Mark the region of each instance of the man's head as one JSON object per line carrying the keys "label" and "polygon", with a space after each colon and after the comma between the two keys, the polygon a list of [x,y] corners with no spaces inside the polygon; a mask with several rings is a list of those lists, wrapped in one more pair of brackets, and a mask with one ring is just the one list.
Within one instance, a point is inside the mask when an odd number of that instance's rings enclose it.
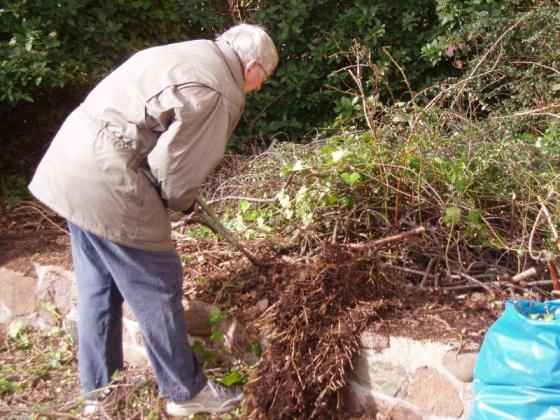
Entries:
{"label": "man's head", "polygon": [[276,48],[272,40],[262,28],[256,25],[242,24],[230,28],[216,39],[227,42],[236,52],[240,58],[243,66],[244,86],[245,92],[249,92],[260,89],[263,83],[266,82],[276,67],[278,62],[278,56]]}

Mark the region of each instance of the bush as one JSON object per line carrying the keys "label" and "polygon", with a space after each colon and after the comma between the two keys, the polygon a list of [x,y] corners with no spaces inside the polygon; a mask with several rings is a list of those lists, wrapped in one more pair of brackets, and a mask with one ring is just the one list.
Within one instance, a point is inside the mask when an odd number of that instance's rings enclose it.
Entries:
{"label": "bush", "polygon": [[[11,0],[0,7],[0,111],[3,118],[0,134],[0,146],[3,151],[0,173],[6,175],[1,185],[12,185],[15,178],[19,184],[25,184],[25,178],[43,152],[43,144],[49,141],[65,115],[81,100],[88,89],[121,61],[136,50],[153,45],[181,39],[180,14],[175,0],[121,0],[109,1],[75,0],[60,1],[48,0]],[[3,186],[2,197],[7,194]]]}
{"label": "bush", "polygon": [[116,63],[138,49],[159,43],[180,39],[181,35],[177,6],[175,1],[127,0],[108,1],[74,0],[64,2],[51,0],[16,0],[10,2],[0,10],[0,82],[3,87],[0,97],[0,103],[13,105],[22,100],[31,101],[41,91],[58,89],[70,84],[82,85],[93,84],[114,67]]}
{"label": "bush", "polygon": [[[480,10],[473,12],[468,22],[449,41],[453,46],[462,41],[468,44],[470,51],[466,53],[457,48],[455,60],[465,60],[469,72],[477,68],[476,77],[469,83],[462,101],[467,106],[474,103],[476,112],[482,111],[483,115],[494,114],[505,115],[543,108],[541,114],[558,108],[547,108],[557,103],[560,98],[560,45],[558,41],[558,29],[560,25],[560,10],[556,1],[534,1],[508,0],[499,14],[492,14],[487,11]],[[546,116],[538,129],[545,130],[548,125]],[[538,113],[532,115],[539,117]]]}
{"label": "bush", "polygon": [[409,98],[407,85],[397,65],[401,67],[413,91],[418,91],[446,77],[460,74],[455,61],[448,56],[449,41],[457,30],[470,21],[469,17],[475,10],[493,16],[501,14],[508,1],[457,0],[387,1],[372,2],[364,0],[329,1],[325,0],[274,2],[263,0],[257,10],[250,15],[252,20],[263,25],[270,31],[280,50],[280,64],[271,82],[272,88],[268,88],[251,101],[247,110],[247,123],[245,133],[269,136],[279,131],[290,133],[302,133],[313,127],[329,124],[337,113],[337,109],[345,109],[346,92],[356,87],[347,72],[337,72],[342,68],[356,63],[356,57],[349,53],[356,43],[370,52],[366,58],[372,62],[371,70],[364,68],[363,78],[366,96],[377,95],[386,103]]}

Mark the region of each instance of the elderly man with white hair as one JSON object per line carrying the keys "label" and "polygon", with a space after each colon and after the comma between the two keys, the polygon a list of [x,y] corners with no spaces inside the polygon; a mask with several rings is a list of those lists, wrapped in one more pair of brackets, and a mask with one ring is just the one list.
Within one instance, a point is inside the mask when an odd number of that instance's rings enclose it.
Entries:
{"label": "elderly man with white hair", "polygon": [[186,211],[191,208],[197,191],[210,171],[223,157],[227,141],[238,123],[243,111],[246,93],[259,90],[277,66],[278,57],[274,43],[263,29],[254,25],[240,24],[219,35],[216,40],[195,40],[150,48],[136,53],[99,83],[65,121],[43,158],[29,187],[36,197],[68,221],[78,293],[78,356],[80,380],[85,394],[90,397],[110,382],[112,374],[123,367],[122,336],[122,304],[125,299],[138,321],[161,397],[167,399],[168,415],[183,416],[200,412],[223,412],[231,409],[240,401],[241,395],[229,395],[207,379],[188,342],[182,302],[182,265],[173,243],[167,209]]}

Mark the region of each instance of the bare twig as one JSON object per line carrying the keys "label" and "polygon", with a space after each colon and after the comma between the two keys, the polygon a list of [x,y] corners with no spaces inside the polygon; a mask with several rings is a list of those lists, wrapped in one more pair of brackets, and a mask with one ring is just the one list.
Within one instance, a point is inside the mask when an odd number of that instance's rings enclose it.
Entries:
{"label": "bare twig", "polygon": [[560,282],[559,278],[558,271],[554,262],[552,261],[548,261],[548,266],[551,276],[552,283],[553,285],[553,289],[556,291],[560,291]]}
{"label": "bare twig", "polygon": [[458,274],[462,277],[479,286],[485,289],[491,296],[495,296],[495,294],[493,290],[485,283],[468,274],[464,273],[456,273]]}
{"label": "bare twig", "polygon": [[[442,286],[447,290],[471,290],[480,288],[481,286],[478,284],[473,283],[473,284],[460,285],[454,286]],[[524,286],[528,287],[543,286],[547,286],[552,285],[552,280],[538,280],[536,281],[529,282]],[[512,286],[519,288],[517,285],[511,285],[513,284],[497,281],[484,283],[489,286],[498,287],[503,285]]]}
{"label": "bare twig", "polygon": [[254,125],[256,122],[267,109],[282,97],[286,94],[289,89],[290,88],[285,88],[264,106],[258,113],[251,121],[249,124],[249,131],[252,132]]}
{"label": "bare twig", "polygon": [[[524,21],[527,19],[530,13],[523,16],[518,20],[498,37],[498,38],[492,45],[483,55],[478,62],[469,75],[469,78],[475,75],[479,68],[482,64],[487,58],[496,48],[500,44],[504,38]],[[453,108],[457,98],[461,93],[466,83],[463,83],[452,104],[451,103],[451,108]]]}
{"label": "bare twig", "polygon": [[390,60],[398,69],[403,77],[403,79],[408,89],[408,91],[412,99],[414,99],[413,92],[411,86],[405,73],[401,66],[400,66],[388,51],[389,47],[384,46],[383,48],[382,46],[382,51],[388,56]]}
{"label": "bare twig", "polygon": [[519,273],[512,277],[511,280],[516,283],[527,280],[528,279],[536,276],[538,272],[537,271],[535,267],[532,267]]}
{"label": "bare twig", "polygon": [[68,235],[70,235],[68,231],[60,226],[55,222],[47,214],[47,210],[41,207],[38,203],[32,202],[22,202],[22,205],[18,205],[14,211],[20,211],[25,209],[29,209],[36,212],[40,215],[51,224],[59,230]]}
{"label": "bare twig", "polygon": [[427,283],[432,266],[435,261],[435,258],[431,257],[429,261],[425,272],[421,281],[419,285],[421,287],[425,287],[426,283]]}
{"label": "bare twig", "polygon": [[209,205],[225,201],[232,200],[243,200],[251,202],[266,203],[273,203],[278,200],[275,198],[260,198],[241,196],[224,196],[226,197],[222,197],[212,200],[208,200],[207,203]]}
{"label": "bare twig", "polygon": [[515,64],[526,64],[538,66],[552,71],[556,73],[556,74],[560,74],[560,71],[552,67],[539,63],[528,61],[513,61],[510,63]]}
{"label": "bare twig", "polygon": [[556,104],[552,104],[538,108],[533,109],[524,111],[520,111],[513,114],[511,115],[514,116],[522,116],[526,115],[543,113],[548,110],[560,108],[560,103],[554,103]]}
{"label": "bare twig", "polygon": [[399,241],[406,239],[410,237],[416,236],[426,231],[426,227],[422,226],[417,227],[417,228],[384,238],[376,240],[359,243],[353,244],[346,244],[347,247],[356,249],[381,246],[392,242]]}

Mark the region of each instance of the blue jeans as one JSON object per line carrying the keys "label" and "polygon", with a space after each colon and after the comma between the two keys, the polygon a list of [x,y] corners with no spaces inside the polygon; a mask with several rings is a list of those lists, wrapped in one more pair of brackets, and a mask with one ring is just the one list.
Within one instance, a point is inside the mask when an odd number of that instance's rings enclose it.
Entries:
{"label": "blue jeans", "polygon": [[146,251],[123,246],[85,231],[72,223],[68,223],[71,235],[72,253],[77,280],[78,300],[78,359],[80,380],[85,393],[107,385],[115,371],[123,368],[122,331],[122,303],[126,300],[140,326],[142,336],[159,388],[160,397],[178,401],[189,399],[196,395],[206,384],[206,377],[189,344],[182,302],[182,268],[177,251]]}

